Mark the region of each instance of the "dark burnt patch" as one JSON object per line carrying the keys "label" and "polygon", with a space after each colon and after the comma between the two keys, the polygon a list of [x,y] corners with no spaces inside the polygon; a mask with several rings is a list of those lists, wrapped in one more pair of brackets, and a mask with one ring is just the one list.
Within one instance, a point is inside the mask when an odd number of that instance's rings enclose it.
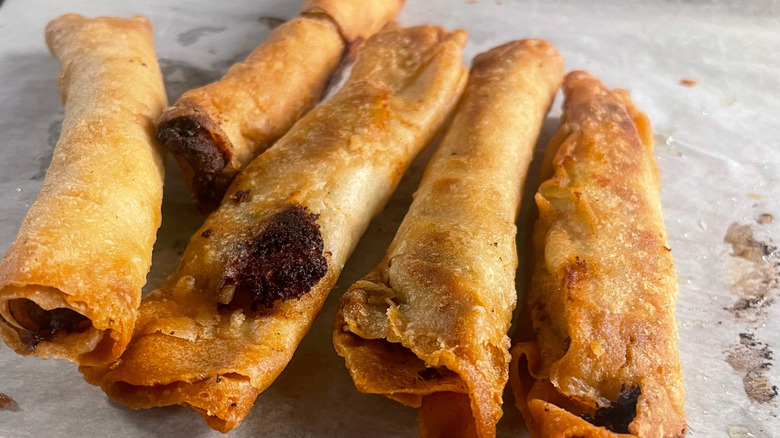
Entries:
{"label": "dark burnt patch", "polygon": [[210,131],[203,126],[194,116],[183,116],[173,118],[162,123],[157,130],[157,140],[169,151],[174,155],[182,158],[194,169],[193,186],[198,202],[206,205],[218,202],[223,194],[222,190],[217,183],[217,178],[226,165],[227,160]]}
{"label": "dark burnt patch", "polygon": [[641,395],[641,388],[638,384],[627,388],[623,385],[616,401],[605,407],[598,408],[593,418],[583,413],[581,417],[596,426],[605,428],[613,432],[626,434],[629,433],[629,426],[636,416],[636,408],[638,399]]}
{"label": "dark burnt patch", "polygon": [[278,213],[265,223],[256,236],[237,245],[227,267],[222,289],[230,291],[229,301],[222,301],[232,308],[250,309],[255,312],[259,307],[270,308],[276,300],[298,299],[310,290],[327,272],[327,261],[323,254],[324,246],[319,227],[316,220],[319,216],[308,212],[301,205],[294,205]]}
{"label": "dark burnt patch", "polygon": [[206,229],[199,235],[204,238],[209,238],[211,234],[211,229]]}
{"label": "dark burnt patch", "polygon": [[91,320],[71,309],[59,308],[48,310],[43,309],[34,302],[26,299],[14,299],[9,304],[9,309],[16,322],[24,328],[17,328],[20,339],[31,352],[35,350],[41,341],[50,341],[62,333],[66,334],[83,332],[91,326]]}

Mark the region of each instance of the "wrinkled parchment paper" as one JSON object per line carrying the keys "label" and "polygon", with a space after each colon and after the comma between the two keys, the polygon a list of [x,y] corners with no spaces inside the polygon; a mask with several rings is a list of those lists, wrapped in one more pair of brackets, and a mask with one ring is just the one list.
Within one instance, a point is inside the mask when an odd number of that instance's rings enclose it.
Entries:
{"label": "wrinkled parchment paper", "polygon": [[[686,405],[691,437],[780,437],[777,389],[780,373],[772,353],[780,348],[780,252],[780,140],[777,134],[780,98],[780,1],[733,2],[710,0],[640,2],[616,1],[408,0],[398,20],[405,25],[429,23],[468,30],[470,38],[464,59],[511,39],[541,36],[557,46],[565,58],[567,70],[588,69],[610,86],[630,89],[637,106],[649,114],[656,134],[656,154],[661,174],[664,215],[680,279],[678,321],[687,395]],[[154,22],[157,48],[171,103],[185,90],[215,80],[265,38],[272,27],[297,14],[298,0],[167,1],[0,0],[0,252],[5,252],[15,237],[20,221],[39,191],[60,127],[63,111],[55,81],[59,67],[44,45],[44,24],[62,13],[77,12],[88,16],[145,14]],[[406,210],[431,151],[430,147],[415,161],[386,210],[372,224],[345,269],[325,308],[284,373],[258,400],[247,420],[230,435],[290,437],[416,436],[416,411],[379,396],[358,394],[330,341],[336,301],[349,285],[379,262]],[[15,399],[10,408],[0,411],[0,437],[99,436],[126,437],[151,436],[182,437],[217,436],[196,413],[179,406],[135,412],[111,401],[97,388],[85,383],[73,365],[63,361],[21,357],[0,345],[0,391]],[[162,225],[146,292],[159,285],[173,269],[189,237],[204,219],[188,197],[178,169],[169,162]],[[508,393],[499,436],[528,436]],[[546,121],[538,149],[544,148],[559,122],[560,95]],[[519,222],[521,247],[527,242],[529,205],[527,201]],[[535,160],[527,188],[534,191]]]}

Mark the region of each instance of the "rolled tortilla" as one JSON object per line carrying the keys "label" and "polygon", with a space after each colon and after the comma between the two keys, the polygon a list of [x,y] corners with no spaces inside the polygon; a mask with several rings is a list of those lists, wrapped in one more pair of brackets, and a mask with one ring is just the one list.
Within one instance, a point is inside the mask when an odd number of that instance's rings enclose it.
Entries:
{"label": "rolled tortilla", "polygon": [[[223,78],[206,86],[185,92],[172,107],[166,109],[159,122],[157,138],[176,158],[192,191],[202,208],[210,210],[218,206],[226,190],[236,174],[278,139],[320,99],[331,75],[336,69],[348,43],[357,35],[367,38],[394,16],[403,4],[397,0],[336,0],[328,3],[327,7],[303,9],[302,15],[275,28],[265,42],[259,46],[243,61],[231,67]],[[360,14],[367,22],[340,21],[327,15],[331,11],[338,15],[345,9]]]}
{"label": "rolled tortilla", "polygon": [[313,14],[321,14],[327,16],[336,23],[343,37],[350,42],[366,40],[381,29],[386,23],[392,20],[404,4],[406,0],[306,0],[301,8],[301,13],[306,15]]}
{"label": "rolled tortilla", "polygon": [[686,432],[682,373],[677,348],[677,329],[674,316],[678,285],[661,212],[657,170],[653,155],[652,134],[648,118],[634,107],[626,90],[609,90],[587,72],[572,72],[564,80],[566,98],[561,126],[549,147],[551,177],[541,185],[535,199],[540,213],[534,232],[535,268],[528,304],[536,340],[514,347],[510,376],[517,403],[533,437],[562,436],[603,437],[631,436],[644,437],[682,437]]}
{"label": "rolled tortilla", "polygon": [[382,262],[373,271],[353,285],[340,301],[334,329],[334,343],[360,392],[383,394],[410,406],[421,407],[418,422],[421,436],[495,436],[495,426],[502,414],[502,396],[508,375],[510,341],[507,335],[516,301],[515,280],[517,261],[515,220],[519,209],[521,190],[543,119],[562,80],[564,63],[554,47],[541,40],[520,40],[497,47],[475,58],[466,90],[449,129],[426,170],[412,204]]}
{"label": "rolled tortilla", "polygon": [[161,219],[163,172],[162,155],[154,140],[154,123],[166,104],[162,76],[155,57],[151,23],[141,16],[124,19],[109,17],[90,19],[68,13],[50,22],[46,28],[46,40],[52,52],[62,65],[59,83],[65,108],[62,131],[40,193],[24,219],[17,237],[0,264],[0,331],[5,342],[19,353],[68,359],[79,365],[91,365],[109,362],[118,358],[131,338],[143,287],[151,263],[152,249]]}
{"label": "rolled tortilla", "polygon": [[[191,239],[178,267],[163,287],[144,300],[134,338],[123,357],[112,366],[83,370],[88,381],[99,383],[109,396],[135,409],[182,403],[201,413],[211,427],[224,432],[236,427],[247,415],[257,395],[267,388],[283,370],[319,311],[350,253],[372,218],[383,208],[411,160],[439,130],[465,85],[467,73],[461,58],[467,35],[462,30],[450,34],[437,27],[426,26],[399,30],[388,29],[369,40],[347,84],[337,94],[302,118],[275,146],[252,162],[235,180],[221,205]],[[387,73],[382,77],[365,76],[377,68]]]}

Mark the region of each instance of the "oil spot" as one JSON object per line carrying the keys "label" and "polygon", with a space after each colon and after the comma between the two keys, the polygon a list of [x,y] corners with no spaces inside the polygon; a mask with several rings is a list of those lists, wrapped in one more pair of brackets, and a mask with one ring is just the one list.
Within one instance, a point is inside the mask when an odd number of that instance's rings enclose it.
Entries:
{"label": "oil spot", "polygon": [[675,138],[671,135],[656,134],[654,137],[654,141],[656,145],[661,145],[663,150],[670,155],[677,157],[683,157],[683,153],[676,147],[676,142]]}
{"label": "oil spot", "polygon": [[682,85],[688,87],[692,87],[697,85],[697,80],[688,78],[683,78],[679,80],[680,85]]}
{"label": "oil spot", "polygon": [[761,213],[756,220],[757,223],[762,225],[769,224],[774,222],[774,216],[768,213]]}
{"label": "oil spot", "polygon": [[744,373],[743,382],[744,390],[751,401],[763,404],[772,402],[778,396],[778,387],[770,382],[766,375],[766,371],[772,368],[773,352],[768,345],[756,340],[754,335],[750,333],[739,333],[740,343],[732,345],[726,351],[726,362],[737,372]]}
{"label": "oil spot", "polygon": [[194,29],[184,32],[178,35],[176,39],[183,46],[189,46],[194,44],[198,42],[200,38],[208,34],[220,33],[227,29],[224,27],[199,27]]}
{"label": "oil spot", "polygon": [[271,29],[273,29],[286,22],[287,20],[281,18],[269,16],[262,16],[258,18],[259,22],[267,26]]}
{"label": "oil spot", "polygon": [[749,428],[745,426],[738,425],[734,426],[729,426],[727,430],[729,438],[751,438],[755,437]]}
{"label": "oil spot", "polygon": [[731,312],[736,319],[753,324],[757,323],[765,314],[768,306],[772,305],[775,299],[773,291],[780,286],[780,256],[775,245],[756,239],[750,226],[733,223],[729,228],[724,239],[725,243],[731,244],[733,257],[746,261],[735,265],[731,287],[739,296],[737,302],[725,309]]}

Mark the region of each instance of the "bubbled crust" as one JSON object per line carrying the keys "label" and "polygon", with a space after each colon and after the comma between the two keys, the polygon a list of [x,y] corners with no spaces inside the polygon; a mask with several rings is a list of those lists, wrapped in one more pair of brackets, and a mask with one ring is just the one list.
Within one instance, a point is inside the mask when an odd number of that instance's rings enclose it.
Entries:
{"label": "bubbled crust", "polygon": [[454,403],[452,408],[467,412],[459,436],[494,436],[496,423],[501,416],[502,393],[508,377],[509,341],[507,334],[516,300],[514,276],[517,265],[514,224],[520,201],[520,192],[541,124],[563,76],[562,59],[553,47],[541,40],[522,40],[503,45],[476,57],[469,82],[451,126],[425,172],[413,203],[383,261],[367,276],[353,285],[341,300],[333,335],[336,349],[344,358],[359,391],[380,393],[414,406],[422,406],[419,422],[422,436],[434,436],[445,431],[437,413],[448,410],[433,407],[455,395],[441,396],[444,392],[466,393],[465,403]]}
{"label": "bubbled crust", "polygon": [[[595,437],[615,435],[578,417],[580,413],[593,418],[597,410],[613,405],[625,388],[640,386],[636,415],[626,432],[640,437],[677,437],[685,434],[682,373],[677,350],[677,330],[674,316],[677,294],[676,274],[666,236],[660,204],[658,175],[652,151],[652,135],[647,117],[634,108],[626,91],[606,89],[597,79],[585,72],[573,72],[567,76],[563,86],[567,95],[561,127],[550,145],[551,177],[540,186],[536,199],[540,214],[534,234],[536,266],[528,303],[533,321],[536,344],[520,344],[513,352],[519,362],[522,355],[529,366],[512,366],[513,385],[533,436],[582,436]],[[527,367],[536,382],[522,377]]]}
{"label": "bubbled crust", "polygon": [[[118,358],[130,340],[147,273],[151,263],[152,248],[161,219],[163,172],[162,155],[153,138],[154,123],[166,104],[163,82],[153,46],[152,27],[148,19],[138,16],[127,19],[108,17],[91,19],[68,13],[50,22],[46,28],[46,42],[62,66],[58,82],[65,107],[62,131],[40,193],[23,221],[16,240],[0,263],[0,330],[6,343],[20,353],[68,359],[80,365],[104,363]],[[70,308],[88,317],[93,325],[84,332],[39,343],[32,351],[20,340],[17,322],[8,310],[8,300],[27,298],[45,309]]]}
{"label": "bubbled crust", "polygon": [[[395,74],[380,81],[353,78],[328,101],[311,111],[268,151],[256,159],[233,182],[222,204],[192,237],[177,268],[163,287],[143,302],[133,342],[121,359],[108,368],[85,370],[87,380],[100,384],[111,397],[136,408],[180,404],[195,408],[212,425],[234,428],[246,415],[256,396],[272,383],[291,358],[297,346],[313,322],[348,257],[373,216],[383,208],[411,160],[435,135],[452,109],[464,86],[467,72],[462,62],[463,32],[449,33],[438,27],[426,26],[387,30],[392,34],[367,42],[367,51],[358,63],[396,63]],[[298,205],[317,218],[328,272],[301,297],[276,301],[271,308],[260,308],[255,312],[221,305],[220,296],[231,258],[239,246],[282,211]],[[228,374],[249,383],[221,387],[215,376]],[[369,50],[373,44],[393,47],[389,52]],[[223,406],[223,400],[236,400],[238,410]],[[217,396],[198,397],[192,386]]]}

